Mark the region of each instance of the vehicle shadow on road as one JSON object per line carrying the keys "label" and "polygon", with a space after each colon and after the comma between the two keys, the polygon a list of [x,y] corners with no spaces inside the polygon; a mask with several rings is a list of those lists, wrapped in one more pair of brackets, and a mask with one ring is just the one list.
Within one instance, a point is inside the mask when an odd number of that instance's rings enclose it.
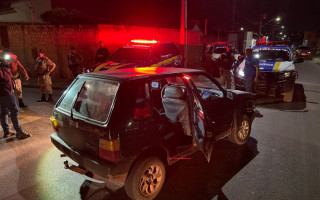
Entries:
{"label": "vehicle shadow on road", "polygon": [[[166,181],[159,195],[156,199],[160,200],[181,199],[200,199],[209,200],[216,196],[221,200],[228,199],[222,190],[222,187],[234,176],[252,160],[258,155],[257,144],[257,140],[251,137],[245,145],[239,146],[231,143],[225,140],[220,141],[215,144],[210,163],[208,163],[202,153],[198,152],[191,156],[189,160],[183,160],[167,168],[167,176]],[[95,197],[103,195],[101,199],[114,199],[116,200],[129,199],[125,192],[124,187],[117,186],[116,189],[101,183],[94,183],[90,181],[85,181],[80,188],[81,199],[95,199]]]}
{"label": "vehicle shadow on road", "polygon": [[259,96],[257,97],[256,102],[257,107],[260,107],[279,110],[283,111],[300,112],[307,112],[306,107],[306,98],[304,88],[302,84],[299,84],[295,83],[293,97],[292,102],[283,102],[282,98]]}

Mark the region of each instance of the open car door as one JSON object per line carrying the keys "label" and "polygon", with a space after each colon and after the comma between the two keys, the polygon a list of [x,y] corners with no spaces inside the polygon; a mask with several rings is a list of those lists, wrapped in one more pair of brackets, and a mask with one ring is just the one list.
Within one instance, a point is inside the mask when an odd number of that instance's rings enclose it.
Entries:
{"label": "open car door", "polygon": [[200,99],[196,87],[192,81],[190,81],[190,77],[186,75],[185,79],[188,83],[188,84],[192,89],[192,100],[191,104],[192,108],[192,130],[193,136],[196,141],[197,145],[200,150],[205,156],[208,162],[210,162],[211,155],[212,151],[212,147],[213,143],[211,142],[212,140],[212,131],[211,133],[207,127],[208,121],[204,110],[199,99]]}

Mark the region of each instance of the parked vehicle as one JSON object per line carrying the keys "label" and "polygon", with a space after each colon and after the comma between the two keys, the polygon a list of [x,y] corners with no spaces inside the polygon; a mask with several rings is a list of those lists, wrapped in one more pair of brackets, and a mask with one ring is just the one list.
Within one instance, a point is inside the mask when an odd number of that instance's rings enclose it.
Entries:
{"label": "parked vehicle", "polygon": [[296,52],[296,58],[303,58],[307,59],[312,60],[312,51],[310,47],[306,46],[299,46]]}
{"label": "parked vehicle", "polygon": [[80,165],[70,167],[69,163],[65,161],[65,167],[79,171],[87,170],[107,179],[124,182],[125,191],[131,199],[153,199],[158,195],[164,183],[166,176],[166,167],[200,150],[209,162],[215,142],[227,136],[231,142],[240,145],[244,144],[250,136],[252,122],[254,118],[253,104],[254,96],[250,93],[239,91],[227,91],[212,77],[204,71],[191,69],[146,67],[147,68],[131,68],[119,70],[111,70],[94,73],[87,73],[79,75],[68,88],[55,105],[51,119],[55,131],[51,136],[51,141],[60,151]]}
{"label": "parked vehicle", "polygon": [[[258,82],[256,85],[256,92],[275,97],[279,97],[283,94],[283,100],[287,102],[292,102],[295,81],[299,75],[295,69],[295,63],[303,62],[303,59],[298,59],[294,60],[293,55],[291,48],[287,45],[287,42],[276,41],[274,42],[257,42],[257,45],[253,47],[253,57],[259,60],[259,69]],[[244,68],[245,62],[242,58],[242,62],[240,59],[235,68],[234,78],[235,84],[235,89],[241,90],[245,91]]]}
{"label": "parked vehicle", "polygon": [[[220,71],[219,66],[217,62],[218,59],[221,55],[222,54],[227,52],[227,49],[231,42],[214,42],[211,46],[207,46],[207,62],[206,71],[215,77],[220,77]],[[238,49],[232,48],[232,52],[236,61],[240,55],[237,50]]]}
{"label": "parked vehicle", "polygon": [[154,40],[131,40],[130,43],[118,49],[110,58],[107,62],[103,63],[99,63],[86,69],[83,69],[84,72],[88,72],[108,70],[121,69],[139,67],[145,67],[149,66],[156,67],[182,67],[182,58],[179,51],[177,47],[174,43],[170,42],[161,42]]}

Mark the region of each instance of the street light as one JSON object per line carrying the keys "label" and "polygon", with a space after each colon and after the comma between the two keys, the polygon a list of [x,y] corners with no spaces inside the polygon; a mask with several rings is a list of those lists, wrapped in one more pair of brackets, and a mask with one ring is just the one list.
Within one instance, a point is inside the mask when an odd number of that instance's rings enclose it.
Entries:
{"label": "street light", "polygon": [[242,27],[239,29],[242,31],[244,31],[244,28]]}
{"label": "street light", "polygon": [[259,32],[259,40],[261,40],[261,33],[262,27],[273,21],[280,21],[281,19],[279,16],[275,18],[270,19],[269,21],[263,24],[262,23],[262,14],[260,17]]}

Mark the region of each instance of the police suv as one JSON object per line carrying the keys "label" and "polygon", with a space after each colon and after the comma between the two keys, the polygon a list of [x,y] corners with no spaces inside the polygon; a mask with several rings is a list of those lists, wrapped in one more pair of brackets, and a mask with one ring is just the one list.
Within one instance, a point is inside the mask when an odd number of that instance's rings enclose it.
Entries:
{"label": "police suv", "polygon": [[[298,76],[297,72],[295,68],[295,63],[303,62],[303,59],[298,58],[294,61],[292,49],[286,44],[289,42],[278,41],[262,42],[258,41],[254,47],[252,48],[253,52],[253,57],[259,61],[259,71],[258,82],[256,85],[256,92],[275,97],[283,95],[283,100],[287,102],[291,102],[293,97],[293,93],[295,81]],[[234,79],[235,83],[235,88],[239,90],[245,90],[244,71],[245,60],[243,60],[238,62],[238,66],[235,67]]]}
{"label": "police suv", "polygon": [[99,63],[83,71],[88,72],[95,72],[99,71],[121,69],[130,68],[151,66],[152,67],[181,67],[182,63],[182,58],[178,49],[174,43],[170,42],[161,42],[154,40],[148,40],[134,39],[128,44],[120,48],[112,55],[108,61],[103,63]]}

